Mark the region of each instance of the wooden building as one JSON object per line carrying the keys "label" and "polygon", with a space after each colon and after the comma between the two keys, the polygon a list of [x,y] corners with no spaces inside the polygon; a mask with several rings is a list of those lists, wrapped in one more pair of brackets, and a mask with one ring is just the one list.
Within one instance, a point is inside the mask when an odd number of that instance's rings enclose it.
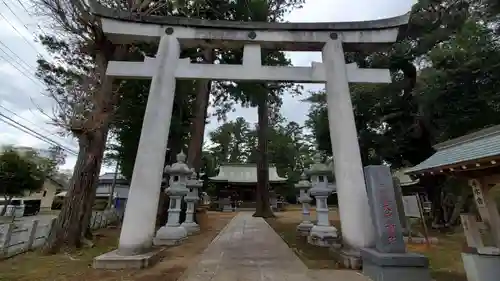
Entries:
{"label": "wooden building", "polygon": [[[252,208],[255,206],[256,198],[257,174],[257,168],[256,164],[225,164],[220,166],[218,175],[214,177],[210,177],[209,180],[211,183],[216,184],[217,194],[218,201],[229,198],[241,201],[240,207],[245,208]],[[278,186],[287,184],[287,179],[279,176],[275,166],[270,164],[269,167],[269,181],[271,194],[274,194],[273,190]]]}
{"label": "wooden building", "polygon": [[[447,175],[467,180],[472,192],[481,222],[476,221],[477,213],[465,214],[460,215],[466,238],[467,246],[461,254],[468,280],[497,280],[500,273],[500,216],[493,190],[498,188],[500,181],[500,124],[457,138],[435,145],[436,153],[421,163],[405,171],[409,175],[413,175],[421,177],[440,175]],[[484,239],[483,233],[488,233],[488,239]]]}

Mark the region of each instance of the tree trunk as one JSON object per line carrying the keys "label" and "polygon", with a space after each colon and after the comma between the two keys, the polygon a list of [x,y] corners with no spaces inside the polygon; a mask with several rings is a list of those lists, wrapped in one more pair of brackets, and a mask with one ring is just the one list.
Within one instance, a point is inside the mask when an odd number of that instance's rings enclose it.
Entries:
{"label": "tree trunk", "polygon": [[264,93],[267,95],[260,98],[258,106],[258,146],[259,154],[257,164],[257,182],[258,180],[256,191],[256,210],[253,216],[256,217],[261,217],[265,218],[274,217],[270,204],[269,193],[269,169],[267,145],[268,139],[268,114],[267,93]]}
{"label": "tree trunk", "polygon": [[[195,168],[196,171],[199,171],[201,163],[201,154],[203,143],[205,128],[205,122],[207,115],[211,85],[211,80],[199,80],[197,84],[197,90],[196,101],[194,109],[194,117],[191,121],[191,137],[188,148],[187,159],[187,164],[191,167]],[[203,50],[203,63],[213,64],[213,50],[209,49]]]}
{"label": "tree trunk", "polygon": [[51,230],[49,235],[43,248],[43,252],[47,254],[52,254],[57,252],[61,247],[78,248],[82,247],[82,236],[89,226],[99,173],[104,152],[107,133],[107,125],[83,135],[79,138],[79,144],[80,148],[71,183],[69,190],[66,196],[60,213],[53,230]]}
{"label": "tree trunk", "polygon": [[97,76],[100,83],[95,83],[99,90],[93,95],[94,109],[81,128],[71,128],[78,137],[79,145],[79,151],[70,186],[55,225],[49,234],[42,250],[45,254],[54,254],[63,247],[74,248],[81,248],[83,236],[91,236],[89,227],[99,175],[106,143],[110,120],[119,96],[113,92],[113,78],[105,75],[110,59],[122,60],[127,54],[129,48],[125,45],[117,46],[108,41],[104,34],[96,30],[93,47],[98,50],[95,59]]}
{"label": "tree trunk", "polygon": [[458,220],[459,217],[464,205],[466,200],[465,201],[466,197],[464,196],[458,196],[457,200],[455,204],[451,213],[451,215],[447,223],[449,224],[447,225],[453,226],[457,224]]}

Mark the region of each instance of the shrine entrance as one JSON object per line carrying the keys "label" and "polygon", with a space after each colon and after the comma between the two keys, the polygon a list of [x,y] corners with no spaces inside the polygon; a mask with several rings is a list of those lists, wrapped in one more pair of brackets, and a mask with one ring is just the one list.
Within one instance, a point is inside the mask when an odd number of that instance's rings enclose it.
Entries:
{"label": "shrine entrance", "polygon": [[[119,242],[118,255],[124,256],[147,252],[151,248],[155,230],[155,221],[175,92],[176,79],[198,79],[248,81],[286,81],[304,83],[326,83],[329,124],[334,159],[343,241],[352,247],[359,248],[373,245],[375,239],[369,209],[354,117],[348,83],[391,83],[391,77],[388,69],[363,69],[352,63],[346,64],[344,52],[360,51],[365,52],[379,51],[397,40],[399,29],[407,24],[408,15],[375,21],[330,23],[281,23],[210,21],[196,19],[165,17],[143,17],[131,20],[130,14],[100,7],[94,7],[94,14],[101,18],[103,31],[112,42],[120,44],[143,41],[160,43],[155,58],[146,57],[143,62],[109,61],[107,76],[131,79],[152,79],[129,195]],[[222,48],[243,48],[243,63],[239,65],[191,63],[189,59],[180,59],[181,49],[193,47]],[[286,67],[261,65],[261,48],[285,51],[313,51],[322,52],[322,62],[313,62],[311,67]]]}

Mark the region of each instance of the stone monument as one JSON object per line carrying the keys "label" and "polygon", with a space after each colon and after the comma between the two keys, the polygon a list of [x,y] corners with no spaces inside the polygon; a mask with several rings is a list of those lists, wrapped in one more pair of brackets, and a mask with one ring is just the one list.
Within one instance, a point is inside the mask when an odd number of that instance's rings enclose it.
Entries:
{"label": "stone monument", "polygon": [[[370,222],[366,191],[350,92],[349,83],[391,83],[391,76],[388,69],[377,69],[361,68],[354,63],[346,63],[345,52],[378,52],[389,48],[398,38],[399,31],[407,25],[409,14],[391,18],[371,21],[353,22],[289,23],[213,21],[209,20],[166,16],[136,16],[129,11],[105,7],[94,0],[88,0],[90,11],[101,24],[103,35],[112,44],[123,44],[144,42],[159,43],[156,57],[145,57],[143,61],[110,61],[105,75],[125,79],[152,79],[147,103],[124,217],[118,247],[123,254],[145,253],[151,250],[164,163],[175,95],[176,79],[195,79],[249,81],[284,81],[304,83],[326,83],[328,120],[331,135],[341,222],[344,244],[359,248],[371,246],[374,242],[373,228]],[[191,63],[189,58],[180,58],[181,50],[194,47],[243,49],[243,64],[205,64]],[[261,65],[262,49],[269,50],[322,52],[322,63],[314,62],[310,67],[288,67]]]}
{"label": "stone monument", "polygon": [[183,240],[187,238],[187,230],[179,224],[181,209],[182,199],[188,192],[187,186],[188,178],[192,173],[191,171],[185,162],[186,156],[182,151],[177,156],[177,162],[170,166],[165,166],[165,171],[170,177],[169,186],[166,191],[170,199],[170,203],[168,211],[168,219],[166,225],[161,227],[157,232],[154,241],[154,245],[175,245],[180,244]]}
{"label": "stone monument", "polygon": [[375,248],[361,248],[361,254],[363,265],[363,274],[369,277],[374,281],[397,281],[404,277],[404,281],[430,281],[429,261],[426,257],[420,254],[412,253],[407,252],[403,237],[403,230],[400,222],[391,172],[389,166],[379,165],[377,166],[368,166],[364,168],[369,203],[372,213],[372,220],[376,233],[376,241]]}
{"label": "stone monument", "polygon": [[185,221],[180,225],[185,228],[188,234],[192,234],[198,232],[200,229],[199,225],[194,221],[195,203],[200,199],[198,195],[198,188],[202,187],[203,183],[197,179],[197,175],[194,169],[192,169],[192,174],[190,178],[187,183],[187,188],[190,190],[184,198],[187,204]]}
{"label": "stone monument", "polygon": [[300,180],[296,185],[295,183],[295,188],[299,190],[300,194],[298,199],[302,206],[302,221],[297,227],[297,231],[299,235],[304,236],[308,236],[311,229],[314,225],[311,221],[310,210],[310,203],[313,199],[308,195],[308,191],[312,185],[310,181],[308,181],[307,176],[303,172]]}
{"label": "stone monument", "polygon": [[317,221],[311,229],[308,238],[308,243],[323,247],[328,247],[333,245],[339,238],[336,228],[330,224],[329,217],[329,212],[327,199],[331,194],[332,190],[328,186],[328,176],[331,176],[333,173],[326,164],[321,163],[321,157],[319,154],[314,157],[315,162],[307,173],[311,176],[312,187],[309,191],[310,194],[315,197],[316,205]]}

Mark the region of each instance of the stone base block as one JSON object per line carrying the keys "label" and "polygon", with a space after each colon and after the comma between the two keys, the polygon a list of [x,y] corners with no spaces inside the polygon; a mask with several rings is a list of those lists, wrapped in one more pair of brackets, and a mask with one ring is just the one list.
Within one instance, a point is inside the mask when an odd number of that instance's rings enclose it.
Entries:
{"label": "stone base block", "polygon": [[296,229],[298,233],[298,235],[303,236],[309,236],[310,232],[310,231],[314,225],[311,223],[302,223],[298,225]]}
{"label": "stone base block", "polygon": [[363,266],[363,274],[375,281],[400,281],[404,277],[404,281],[431,281],[428,258],[422,255],[414,253],[380,253],[374,249],[364,248],[361,251]]}
{"label": "stone base block", "polygon": [[194,222],[190,222],[192,223],[182,223],[181,226],[182,228],[183,226],[186,230],[188,235],[190,235],[196,233],[200,231],[200,228],[198,224]]}
{"label": "stone base block", "polygon": [[153,242],[154,245],[167,245],[171,246],[174,245],[178,245],[187,238],[187,231],[184,227],[180,226],[167,226],[169,225],[161,227],[157,232]]}
{"label": "stone base block", "polygon": [[[412,237],[410,238],[405,236],[404,239],[405,243],[412,244],[426,244],[427,242],[425,238],[423,237]],[[432,244],[438,244],[438,238],[436,237],[429,237],[429,243]]]}
{"label": "stone base block", "polygon": [[362,262],[360,254],[360,252],[352,249],[348,249],[344,248],[339,244],[334,244],[330,249],[330,253],[334,259],[336,261],[344,267],[344,268],[349,269],[359,270],[362,266]]}
{"label": "stone base block", "polygon": [[314,225],[310,231],[310,233],[307,239],[309,244],[322,247],[329,247],[338,242],[339,239],[336,228],[332,226],[322,226]]}
{"label": "stone base block", "polygon": [[183,241],[187,239],[187,238],[170,239],[160,238],[155,237],[153,240],[153,244],[156,246],[174,246],[182,244]]}
{"label": "stone base block", "polygon": [[138,255],[128,256],[118,255],[116,250],[103,254],[94,258],[93,263],[93,268],[98,269],[140,269],[149,267],[153,265],[160,260],[162,251],[165,250],[162,248],[160,249],[155,249],[150,252],[144,254]]}
{"label": "stone base block", "polygon": [[307,237],[307,240],[309,244],[321,247],[330,247],[334,245],[337,242],[338,238],[336,237],[320,237],[309,234]]}
{"label": "stone base block", "polygon": [[467,278],[467,280],[472,281],[487,281],[498,280],[500,273],[500,256],[496,255],[485,255],[474,253],[462,253],[462,258]]}

